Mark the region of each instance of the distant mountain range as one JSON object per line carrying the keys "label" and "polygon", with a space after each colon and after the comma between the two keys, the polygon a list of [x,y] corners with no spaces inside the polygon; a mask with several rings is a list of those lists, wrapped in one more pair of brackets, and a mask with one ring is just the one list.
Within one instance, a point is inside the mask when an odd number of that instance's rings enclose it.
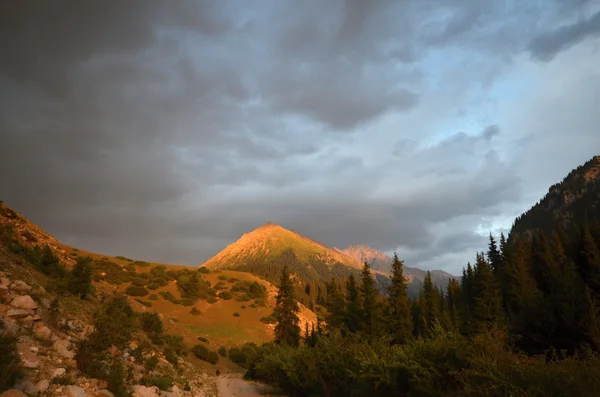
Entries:
{"label": "distant mountain range", "polygon": [[[369,247],[356,245],[351,246],[344,250],[329,247],[291,230],[269,222],[242,236],[204,264],[209,269],[223,269],[243,271],[258,275],[273,283],[277,283],[283,265],[287,265],[290,270],[299,283],[309,283],[315,281],[325,281],[335,277],[347,277],[351,274],[357,275],[365,261],[370,264],[379,287],[384,287],[389,284],[392,258],[385,254]],[[405,267],[405,275],[409,284],[409,294],[416,295],[427,271],[410,267]],[[445,287],[452,275],[442,271],[438,270],[431,272],[434,282],[441,287]]]}

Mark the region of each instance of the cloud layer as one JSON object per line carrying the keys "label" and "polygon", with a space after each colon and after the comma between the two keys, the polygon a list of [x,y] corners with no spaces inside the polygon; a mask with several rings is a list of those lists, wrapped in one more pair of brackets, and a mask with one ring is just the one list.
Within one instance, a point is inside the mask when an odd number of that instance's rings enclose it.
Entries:
{"label": "cloud layer", "polygon": [[201,2],[150,2],[6,2],[0,5],[0,45],[4,51],[0,68],[0,198],[67,243],[95,251],[173,263],[200,264],[243,233],[270,220],[336,247],[360,242],[385,251],[397,250],[408,264],[460,273],[460,268],[485,246],[486,233],[509,229],[512,219],[541,198],[548,186],[600,151],[600,73],[600,4],[596,1],[555,0],[551,3],[450,1],[422,2],[317,1],[261,3],[249,8],[245,1]]}

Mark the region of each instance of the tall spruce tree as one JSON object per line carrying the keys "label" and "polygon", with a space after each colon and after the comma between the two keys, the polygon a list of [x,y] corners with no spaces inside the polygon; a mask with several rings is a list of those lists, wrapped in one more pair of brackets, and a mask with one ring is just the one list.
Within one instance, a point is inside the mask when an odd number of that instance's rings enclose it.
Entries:
{"label": "tall spruce tree", "polygon": [[328,298],[327,307],[329,314],[327,321],[327,327],[331,329],[336,328],[338,329],[343,327],[344,323],[345,309],[345,302],[342,293],[338,287],[334,278],[328,284]]}
{"label": "tall spruce tree", "polygon": [[438,290],[433,284],[430,272],[428,270],[424,280],[419,298],[419,335],[424,336],[429,336],[434,327],[440,320],[440,298]]}
{"label": "tall spruce tree", "polygon": [[279,344],[284,344],[297,347],[300,341],[300,333],[299,320],[297,315],[299,311],[299,307],[294,295],[294,289],[287,266],[284,266],[281,276],[278,294],[276,297],[276,305],[274,311],[274,316],[277,321],[275,328],[275,342]]}
{"label": "tall spruce tree", "polygon": [[361,274],[361,285],[360,289],[361,295],[361,305],[362,323],[361,330],[370,336],[375,337],[381,334],[381,307],[378,301],[379,295],[378,291],[375,285],[375,281],[371,273],[370,265],[365,261],[363,267]]}
{"label": "tall spruce tree", "polygon": [[495,324],[500,323],[503,317],[503,313],[502,298],[491,266],[486,260],[483,253],[478,253],[477,255],[473,281],[473,291],[474,303],[473,312],[474,328],[470,331],[477,331],[491,324]]}
{"label": "tall spruce tree", "polygon": [[589,226],[585,224],[582,231],[580,257],[580,265],[581,273],[586,283],[590,288],[595,296],[600,298],[600,250],[590,232]]}
{"label": "tall spruce tree", "polygon": [[361,323],[361,311],[360,294],[356,282],[356,280],[353,274],[351,274],[348,279],[347,284],[347,304],[344,319],[345,329],[350,332],[356,332],[360,329]]}
{"label": "tall spruce tree", "polygon": [[410,303],[407,292],[407,285],[403,273],[403,262],[399,260],[398,256],[394,252],[392,267],[391,285],[388,289],[389,295],[388,301],[389,315],[388,323],[391,329],[394,343],[405,343],[412,338],[413,330],[413,324]]}

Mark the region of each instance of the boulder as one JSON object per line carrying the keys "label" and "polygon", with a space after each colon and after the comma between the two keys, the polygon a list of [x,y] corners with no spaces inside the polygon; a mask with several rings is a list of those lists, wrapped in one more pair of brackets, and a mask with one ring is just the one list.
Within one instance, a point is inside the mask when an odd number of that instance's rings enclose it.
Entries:
{"label": "boulder", "polygon": [[35,335],[41,339],[46,340],[51,340],[53,334],[51,330],[47,327],[43,325],[38,327],[34,330]]}
{"label": "boulder", "polygon": [[156,386],[148,387],[140,385],[134,385],[133,388],[133,397],[160,397],[159,390]]}
{"label": "boulder", "polygon": [[18,319],[19,318],[24,318],[30,315],[30,313],[28,310],[20,309],[11,309],[7,311],[6,315],[9,317]]}
{"label": "boulder", "polygon": [[49,387],[50,383],[49,380],[45,379],[40,381],[39,381],[36,386],[37,392],[42,393],[46,392]]}
{"label": "boulder", "polygon": [[90,395],[82,388],[78,386],[72,385],[68,386],[67,386],[62,390],[63,394],[62,395],[66,397],[90,397]]}
{"label": "boulder", "polygon": [[16,297],[11,301],[10,305],[18,309],[33,310],[37,308],[37,305],[35,301],[28,295],[22,295]]}
{"label": "boulder", "polygon": [[29,291],[33,288],[21,280],[15,280],[10,286],[11,289],[20,293],[24,293]]}
{"label": "boulder", "polygon": [[66,369],[64,368],[57,368],[53,371],[52,375],[53,379],[54,377],[58,377],[64,375],[66,373]]}
{"label": "boulder", "polygon": [[71,359],[74,358],[75,354],[74,352],[70,350],[70,345],[72,344],[68,341],[63,339],[59,339],[54,342],[53,347],[56,352],[60,355],[65,358]]}
{"label": "boulder", "polygon": [[4,285],[0,285],[0,303],[9,303],[12,299],[12,298],[7,286]]}
{"label": "boulder", "polygon": [[100,390],[96,393],[96,397],[115,397],[115,395],[111,392],[109,390],[103,389],[101,390]]}
{"label": "boulder", "polygon": [[34,369],[38,367],[39,366],[39,362],[38,360],[34,358],[30,359],[28,358],[26,358],[22,360],[23,365],[25,368]]}
{"label": "boulder", "polygon": [[0,397],[27,397],[24,393],[20,391],[15,389],[11,389],[6,391],[1,394],[0,393]]}

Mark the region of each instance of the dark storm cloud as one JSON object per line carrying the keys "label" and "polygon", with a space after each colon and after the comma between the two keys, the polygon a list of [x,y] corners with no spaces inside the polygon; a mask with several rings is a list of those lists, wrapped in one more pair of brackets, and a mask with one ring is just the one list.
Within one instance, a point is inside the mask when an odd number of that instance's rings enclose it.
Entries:
{"label": "dark storm cloud", "polygon": [[582,41],[587,37],[600,36],[600,10],[588,18],[580,18],[575,22],[561,26],[553,30],[544,33],[535,38],[529,45],[529,49],[532,55],[539,60],[547,62],[551,60],[560,52]]}
{"label": "dark storm cloud", "polygon": [[[535,124],[515,137],[490,119],[473,127],[446,127],[447,115],[469,114],[481,97],[472,95],[483,87],[489,88],[533,36],[533,48],[557,52],[596,34],[596,15],[583,21],[584,27],[561,28],[566,23],[554,14],[570,16],[569,7],[551,12],[549,28],[532,28],[532,20],[545,10],[527,5],[455,0],[439,2],[372,2],[364,0],[256,3],[250,8],[245,1],[131,1],[123,2],[36,1],[4,2],[0,5],[0,152],[0,198],[66,242],[97,251],[152,260],[198,264],[242,234],[270,220],[334,246],[365,243],[382,250],[404,249],[408,259],[427,262],[448,252],[455,254],[480,244],[474,229],[483,217],[500,215],[523,196],[520,169],[502,154],[524,135],[541,136]],[[557,46],[558,37],[571,37]]]}

